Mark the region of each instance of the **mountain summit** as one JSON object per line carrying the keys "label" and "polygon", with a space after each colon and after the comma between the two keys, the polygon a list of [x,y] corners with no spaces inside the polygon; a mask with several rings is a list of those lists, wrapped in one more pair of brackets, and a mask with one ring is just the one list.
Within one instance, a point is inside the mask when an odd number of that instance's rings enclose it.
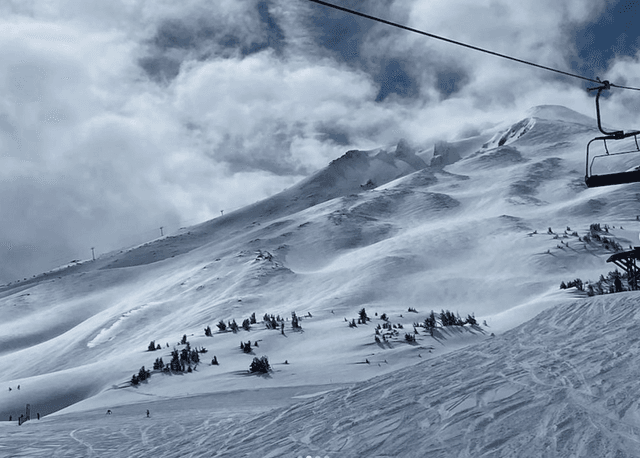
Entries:
{"label": "mountain summit", "polygon": [[[356,447],[422,457],[429,447],[446,457],[465,449],[470,455],[525,456],[529,439],[546,451],[557,446],[558,456],[571,456],[558,444],[578,444],[584,431],[604,430],[600,444],[630,450],[616,442],[623,421],[627,439],[640,437],[633,401],[600,401],[607,387],[626,383],[624,371],[612,371],[612,381],[598,374],[602,358],[629,358],[627,334],[614,332],[608,298],[586,299],[584,291],[558,289],[562,281],[597,279],[613,268],[604,262],[613,252],[637,242],[638,184],[593,190],[584,185],[584,146],[596,131],[593,121],[564,107],[544,106],[532,109],[526,118],[509,120],[503,129],[485,131],[474,137],[435,145],[411,146],[405,142],[371,151],[350,151],[291,188],[239,210],[130,249],[110,253],[93,261],[75,262],[27,281],[0,286],[0,363],[5,389],[0,390],[0,419],[17,418],[27,403],[45,418],[39,425],[29,421],[4,447],[11,454],[32,439],[29,428],[43,428],[43,454],[55,443],[64,453],[117,444],[132,457],[151,451],[149,436],[168,447],[155,449],[160,456],[184,455],[184,443],[213,447],[209,424],[225,438],[218,456],[276,456],[283,454],[357,454],[352,437],[363,437]],[[605,321],[612,338],[599,347],[578,342],[564,331],[584,312],[583,328],[595,333]],[[427,328],[432,313],[455,317],[456,325]],[[140,403],[150,410],[157,427],[138,426]],[[430,438],[440,430],[443,447],[430,440],[408,440],[421,431]],[[634,292],[614,296],[623,309],[638,298]],[[124,428],[146,432],[112,440]],[[267,373],[249,372],[254,357]],[[157,369],[160,358],[174,370]],[[545,414],[531,416],[531,404]],[[542,356],[553,355],[547,368]]]}

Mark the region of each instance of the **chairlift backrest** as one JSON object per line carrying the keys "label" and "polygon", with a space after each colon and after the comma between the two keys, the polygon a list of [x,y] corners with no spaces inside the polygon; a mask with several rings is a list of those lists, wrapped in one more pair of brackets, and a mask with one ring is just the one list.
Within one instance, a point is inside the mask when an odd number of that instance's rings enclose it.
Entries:
{"label": "chairlift backrest", "polygon": [[[599,157],[613,156],[632,153],[640,153],[640,147],[637,136],[640,134],[640,131],[607,131],[602,128],[599,101],[600,96],[603,90],[611,89],[609,81],[602,81],[602,86],[587,89],[590,90],[597,90],[596,101],[596,108],[598,128],[604,135],[592,139],[587,145],[585,182],[588,188],[630,183],[635,182],[640,182],[640,169],[633,169],[622,172],[595,175],[591,172],[594,160]],[[608,148],[607,141],[622,140],[633,136],[635,143],[635,149],[628,151],[610,153]],[[605,153],[593,156],[590,162],[589,160],[591,143],[602,140]]]}

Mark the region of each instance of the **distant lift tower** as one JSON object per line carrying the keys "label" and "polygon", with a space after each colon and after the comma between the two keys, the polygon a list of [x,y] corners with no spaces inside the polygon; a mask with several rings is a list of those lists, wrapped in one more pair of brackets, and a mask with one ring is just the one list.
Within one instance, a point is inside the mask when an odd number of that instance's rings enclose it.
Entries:
{"label": "distant lift tower", "polygon": [[607,262],[612,262],[625,271],[627,275],[629,286],[631,290],[638,290],[638,281],[640,274],[640,270],[637,265],[637,260],[640,259],[640,247],[634,247],[633,250],[617,253],[611,256],[607,260]]}

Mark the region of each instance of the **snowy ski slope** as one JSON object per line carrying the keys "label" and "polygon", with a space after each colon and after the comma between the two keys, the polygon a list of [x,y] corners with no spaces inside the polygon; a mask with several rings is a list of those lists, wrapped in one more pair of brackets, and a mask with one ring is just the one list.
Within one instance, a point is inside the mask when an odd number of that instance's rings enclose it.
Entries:
{"label": "snowy ski slope", "polygon": [[[556,456],[634,456],[639,436],[633,358],[636,354],[636,292],[590,298],[557,288],[560,282],[578,278],[595,280],[613,268],[604,261],[614,251],[600,243],[581,241],[592,223],[608,224],[608,236],[626,248],[637,243],[640,185],[588,190],[584,185],[584,145],[596,132],[594,120],[559,106],[542,106],[473,137],[439,146],[448,155],[430,167],[431,149],[388,148],[350,152],[288,190],[240,210],[134,248],[64,267],[23,282],[0,287],[0,425],[3,436],[0,455],[13,456]],[[161,355],[166,363],[184,333],[192,346],[209,349],[193,374],[156,374],[136,388],[127,384],[132,375]],[[418,326],[415,345],[403,338],[434,309],[475,315],[481,326],[438,330],[433,338]],[[269,330],[260,321],[265,313],[289,318],[294,310],[302,319],[302,332]],[[255,312],[259,322],[249,331],[217,332],[218,320],[241,322]],[[374,342],[374,330],[384,312],[398,328],[385,344]],[[267,376],[248,376],[251,358],[267,354],[274,370]],[[44,416],[18,427],[15,420],[27,405]],[[372,321],[353,329],[346,324],[364,307]],[[244,355],[238,343],[249,340],[260,345]],[[161,344],[161,351],[147,352],[151,340]],[[203,334],[207,324],[214,330],[212,338]],[[615,166],[632,167],[633,159],[626,160]],[[214,354],[221,365],[209,364]]]}

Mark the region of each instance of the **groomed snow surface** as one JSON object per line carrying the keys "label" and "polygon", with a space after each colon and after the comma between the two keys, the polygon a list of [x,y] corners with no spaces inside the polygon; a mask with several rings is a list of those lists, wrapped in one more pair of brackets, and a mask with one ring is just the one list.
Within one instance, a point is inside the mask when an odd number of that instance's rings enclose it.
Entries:
{"label": "groomed snow surface", "polygon": [[[640,186],[635,184],[588,190],[584,185],[584,145],[597,133],[594,121],[563,107],[545,106],[532,109],[527,118],[495,127],[481,135],[420,150],[401,142],[396,148],[350,152],[296,186],[249,207],[134,248],[62,267],[27,281],[0,286],[0,456],[163,456],[481,457],[620,457],[640,455],[640,418],[637,358],[640,346],[637,304],[639,297],[634,291],[588,298],[574,289],[558,290],[560,281],[596,279],[614,268],[605,262],[613,246],[583,239],[593,222],[608,226],[602,234],[626,248],[637,243]],[[184,334],[193,348],[207,347],[195,372],[171,375],[153,371],[151,378],[134,387],[128,381],[143,365],[149,370],[158,356],[167,364]],[[438,328],[432,336],[420,325],[430,312],[445,309],[478,318],[478,326]],[[255,312],[258,321],[249,331],[221,332],[216,326],[219,320],[241,322]],[[267,355],[273,370],[265,376],[247,372],[253,357]],[[373,340],[383,312],[394,327],[380,343]],[[285,332],[265,328],[263,314],[285,317]],[[363,307],[371,320],[354,328],[347,326]],[[631,157],[600,166],[625,170],[634,165]],[[31,404],[31,421],[16,425],[27,404]],[[302,331],[291,328],[291,312],[301,317]],[[252,354],[240,351],[240,342],[252,341]],[[157,351],[146,351],[151,340],[162,347]],[[405,333],[414,334],[416,343],[406,342]],[[204,336],[204,327],[211,326],[214,336]]]}

